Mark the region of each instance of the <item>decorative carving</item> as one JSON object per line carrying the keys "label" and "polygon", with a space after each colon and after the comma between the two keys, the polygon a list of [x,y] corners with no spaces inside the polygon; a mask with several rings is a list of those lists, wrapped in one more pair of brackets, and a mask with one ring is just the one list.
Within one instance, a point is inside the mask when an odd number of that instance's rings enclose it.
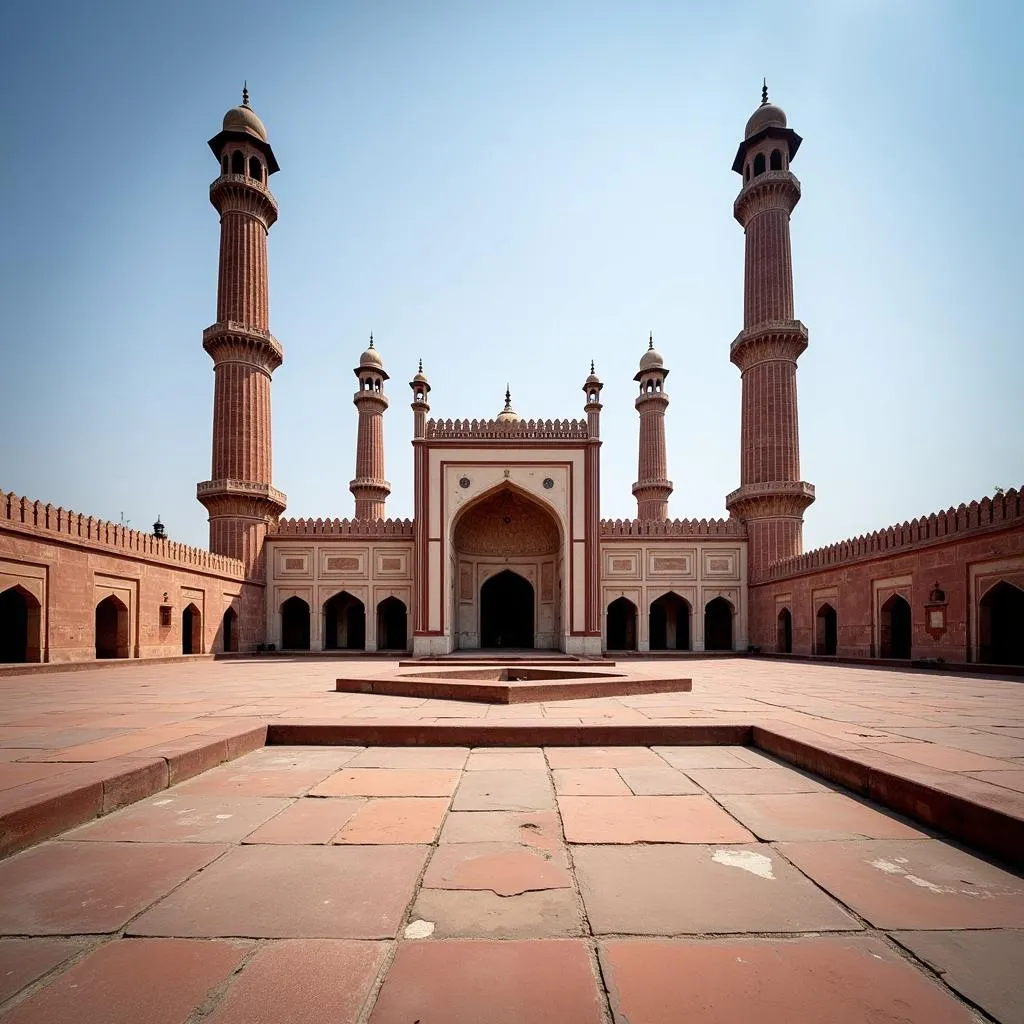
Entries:
{"label": "decorative carving", "polygon": [[654,557],[652,564],[653,570],[657,572],[674,572],[685,573],[689,571],[689,559],[684,556],[675,556],[671,557]]}
{"label": "decorative carving", "polygon": [[541,602],[552,602],[554,599],[554,565],[550,562],[544,562],[541,567]]}
{"label": "decorative carving", "polygon": [[633,520],[601,520],[600,527],[602,537],[671,537],[675,538],[712,537],[722,537],[741,538],[746,537],[746,526],[738,519],[664,520]]}
{"label": "decorative carving", "polygon": [[472,603],[473,598],[472,566],[467,564],[460,564],[459,568],[460,572],[459,581],[460,579],[460,602]]}
{"label": "decorative carving", "polygon": [[426,438],[431,439],[461,439],[465,440],[482,439],[537,439],[584,440],[588,438],[587,422],[583,420],[445,420],[430,419],[426,424]]}
{"label": "decorative carving", "polygon": [[269,534],[275,537],[313,536],[338,536],[368,538],[401,538],[412,539],[414,530],[413,520],[407,519],[382,519],[378,520],[302,518],[294,519],[280,519],[270,525]]}
{"label": "decorative carving", "polygon": [[305,569],[305,559],[301,558],[284,558],[284,570],[295,570],[300,571]]}
{"label": "decorative carving", "polygon": [[728,557],[710,557],[708,560],[708,572],[724,571],[728,572],[731,568],[731,559]]}
{"label": "decorative carving", "polygon": [[461,553],[505,557],[552,554],[559,550],[560,542],[559,528],[552,514],[530,499],[508,487],[503,488],[471,506],[460,516],[455,526],[452,545]]}
{"label": "decorative carving", "polygon": [[381,560],[381,567],[382,571],[400,571],[402,568],[402,559],[395,557],[383,557]]}
{"label": "decorative carving", "polygon": [[631,572],[633,569],[633,562],[631,558],[613,558],[611,561],[611,572]]}
{"label": "decorative carving", "polygon": [[358,557],[350,556],[329,556],[326,560],[326,567],[328,571],[351,572],[357,572],[360,567],[360,562]]}

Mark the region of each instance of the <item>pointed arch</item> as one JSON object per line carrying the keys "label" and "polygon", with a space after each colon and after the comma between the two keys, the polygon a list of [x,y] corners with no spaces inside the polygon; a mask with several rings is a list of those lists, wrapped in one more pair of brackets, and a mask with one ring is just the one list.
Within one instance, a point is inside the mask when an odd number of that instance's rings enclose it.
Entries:
{"label": "pointed arch", "polygon": [[1002,579],[988,589],[979,602],[979,660],[992,664],[1024,665],[1024,590]]}
{"label": "pointed arch", "polygon": [[781,150],[775,149],[770,153],[769,168],[771,170],[783,170]]}
{"label": "pointed arch", "polygon": [[346,590],[342,590],[331,597],[323,604],[324,650],[365,650],[366,616],[365,605],[361,600]]}
{"label": "pointed arch", "polygon": [[815,620],[815,654],[819,655],[836,656],[838,644],[838,617],[835,609],[830,603],[826,602],[817,609]]}
{"label": "pointed arch", "polygon": [[202,616],[198,607],[193,603],[189,603],[182,611],[182,628],[181,632],[182,642],[182,654],[198,654],[203,652]]}
{"label": "pointed arch", "polygon": [[792,615],[788,607],[784,607],[780,611],[777,618],[777,636],[776,651],[779,653],[792,653]]}
{"label": "pointed arch", "polygon": [[724,597],[718,596],[706,603],[704,613],[704,650],[709,651],[728,651],[733,650],[733,623],[735,610],[731,602]]}
{"label": "pointed arch", "polygon": [[879,611],[879,633],[880,641],[879,654],[880,658],[907,659],[911,657],[912,634],[911,609],[909,602],[900,594],[893,594],[882,605]]}
{"label": "pointed arch", "polygon": [[390,596],[377,603],[377,650],[408,650],[408,613],[405,603],[396,597]]}
{"label": "pointed arch", "polygon": [[624,595],[610,602],[606,611],[606,650],[637,650],[637,609],[635,604]]}
{"label": "pointed arch", "polygon": [[689,650],[691,646],[690,636],[691,616],[692,609],[688,601],[670,589],[651,602],[649,610],[649,629],[648,633],[650,650]]}
{"label": "pointed arch", "polygon": [[480,629],[481,647],[533,649],[535,641],[535,609],[536,605],[534,587],[523,575],[510,569],[506,569],[493,575],[483,582],[480,589]]}
{"label": "pointed arch", "polygon": [[564,533],[562,523],[556,510],[545,500],[508,480],[503,480],[468,501],[453,517],[450,528],[451,544],[454,550],[489,555],[503,552],[491,550],[492,545],[485,550],[471,550],[480,546],[471,535],[472,522],[493,504],[495,514],[500,513],[500,505],[506,501],[512,514],[518,505],[520,512],[525,510],[534,513],[534,527],[542,534],[534,539],[532,554],[549,554],[561,550],[564,544]]}
{"label": "pointed arch", "polygon": [[116,596],[111,594],[97,604],[95,610],[95,651],[97,659],[113,659],[128,658],[130,653],[129,628],[129,612],[127,606]]}
{"label": "pointed arch", "polygon": [[19,584],[0,592],[0,663],[13,663],[36,662],[41,661],[41,632],[42,618],[40,601],[29,591]]}
{"label": "pointed arch", "polygon": [[221,632],[222,644],[222,650],[227,653],[238,652],[239,648],[238,623],[238,615],[234,608],[230,607],[225,610],[222,619],[222,628]]}
{"label": "pointed arch", "polygon": [[298,596],[292,596],[285,600],[280,606],[281,644],[283,650],[310,650],[310,609],[308,603]]}

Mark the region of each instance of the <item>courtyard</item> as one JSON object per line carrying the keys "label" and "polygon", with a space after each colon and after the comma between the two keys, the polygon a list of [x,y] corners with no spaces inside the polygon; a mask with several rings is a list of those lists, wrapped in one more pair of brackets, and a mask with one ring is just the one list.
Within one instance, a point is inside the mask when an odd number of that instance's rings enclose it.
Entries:
{"label": "courtyard", "polygon": [[93,1024],[295,1021],[374,1022],[715,1022],[768,1021],[1024,1021],[1024,887],[1018,838],[1024,817],[1024,691],[1016,680],[745,658],[627,659],[613,669],[637,681],[691,677],[693,690],[505,704],[335,691],[335,679],[398,675],[396,660],[265,657],[21,673],[0,678],[0,941],[0,1021]]}

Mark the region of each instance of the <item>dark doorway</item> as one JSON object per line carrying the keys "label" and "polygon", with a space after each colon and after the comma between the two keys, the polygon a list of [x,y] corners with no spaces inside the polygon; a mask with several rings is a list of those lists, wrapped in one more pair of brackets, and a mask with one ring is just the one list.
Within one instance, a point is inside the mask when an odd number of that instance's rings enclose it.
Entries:
{"label": "dark doorway", "polygon": [[690,646],[690,605],[676,593],[668,592],[651,603],[649,617],[649,650],[688,650]]}
{"label": "dark doorway", "polygon": [[777,623],[777,652],[782,653],[792,653],[792,618],[791,613],[788,608],[783,608],[779,613]]}
{"label": "dark doorway", "polygon": [[608,650],[637,650],[637,608],[628,598],[620,597],[609,604],[606,616],[606,642]]}
{"label": "dark doorway", "polygon": [[835,610],[830,604],[826,603],[818,611],[816,617],[815,646],[815,653],[819,655],[837,655],[837,614]]}
{"label": "dark doorway", "polygon": [[704,636],[705,638],[704,647],[705,651],[724,651],[733,649],[733,606],[724,598],[718,597],[707,603],[705,610]]}
{"label": "dark doorway", "polygon": [[403,651],[407,649],[407,610],[405,604],[397,598],[389,597],[379,602],[377,610],[377,649],[382,650],[399,650]]}
{"label": "dark doorway", "polygon": [[524,577],[510,570],[504,570],[486,580],[480,589],[480,643],[482,648],[534,648],[534,588]]}
{"label": "dark doorway", "polygon": [[35,662],[40,660],[40,604],[34,596],[22,587],[16,586],[3,591],[0,595],[0,663],[15,662]]}
{"label": "dark doorway", "polygon": [[222,650],[225,652],[238,652],[238,616],[234,609],[228,608],[224,613],[222,621]]}
{"label": "dark doorway", "polygon": [[282,649],[291,650],[310,650],[310,612],[309,605],[299,597],[293,596],[283,602],[280,609],[281,621]]}
{"label": "dark doorway", "polygon": [[361,600],[345,590],[329,599],[324,605],[324,650],[365,650],[365,608]]}
{"label": "dark doorway", "polygon": [[182,654],[193,654],[202,653],[202,617],[200,611],[195,605],[190,603],[182,612]]}
{"label": "dark doorway", "polygon": [[1024,590],[1002,580],[989,590],[980,601],[979,634],[979,661],[994,664],[1024,665]]}
{"label": "dark doorway", "polygon": [[115,596],[111,595],[97,604],[95,612],[95,633],[96,659],[129,658],[129,618],[128,609],[122,601]]}
{"label": "dark doorway", "polygon": [[911,609],[909,604],[901,595],[892,595],[880,608],[880,658],[909,659],[911,655]]}

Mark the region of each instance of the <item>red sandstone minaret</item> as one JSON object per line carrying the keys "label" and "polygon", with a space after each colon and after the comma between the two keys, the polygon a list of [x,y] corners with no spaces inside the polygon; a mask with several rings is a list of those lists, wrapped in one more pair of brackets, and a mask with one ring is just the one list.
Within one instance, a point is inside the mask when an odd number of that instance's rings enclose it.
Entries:
{"label": "red sandstone minaret", "polygon": [[730,358],[742,372],[741,486],[727,496],[726,504],[732,516],[747,521],[750,572],[755,574],[777,560],[802,553],[803,512],[814,500],[814,487],[800,479],[796,373],[797,358],[807,347],[808,329],[795,318],[789,220],[801,192],[799,180],[788,169],[802,138],[788,127],[785,112],[768,102],[766,86],[762,91],[762,103],[749,119],[732,168],[743,177],[742,188],[734,204],[734,215],[745,230],[744,326],[731,345]]}
{"label": "red sandstone minaret", "polygon": [[668,518],[668,500],[674,487],[667,477],[667,463],[665,433],[665,412],[670,400],[664,390],[664,383],[669,371],[664,365],[663,358],[653,347],[653,335],[651,333],[648,350],[641,359],[639,369],[633,380],[639,381],[640,393],[634,403],[640,417],[638,467],[638,478],[632,489],[638,505],[638,518],[642,520],[664,520]]}
{"label": "red sandstone minaret", "polygon": [[243,89],[243,104],[226,112],[222,131],[208,142],[220,165],[220,176],[211,184],[210,199],[222,218],[216,323],[204,330],[203,345],[214,361],[215,382],[211,479],[197,485],[197,497],[209,512],[211,551],[243,560],[249,578],[263,578],[263,543],[268,524],[284,511],[287,498],[271,485],[271,373],[282,363],[282,347],[269,331],[267,233],[277,218],[277,202],[268,187],[268,177],[279,169],[263,124],[249,106],[248,91]]}
{"label": "red sandstone minaret", "polygon": [[384,475],[384,453],[383,414],[390,403],[383,392],[383,383],[390,378],[384,369],[382,359],[374,347],[373,337],[371,332],[369,348],[362,353],[358,367],[354,371],[360,386],[353,400],[358,412],[358,425],[355,476],[349,486],[355,500],[355,519],[373,520],[385,518],[385,503],[391,489]]}

